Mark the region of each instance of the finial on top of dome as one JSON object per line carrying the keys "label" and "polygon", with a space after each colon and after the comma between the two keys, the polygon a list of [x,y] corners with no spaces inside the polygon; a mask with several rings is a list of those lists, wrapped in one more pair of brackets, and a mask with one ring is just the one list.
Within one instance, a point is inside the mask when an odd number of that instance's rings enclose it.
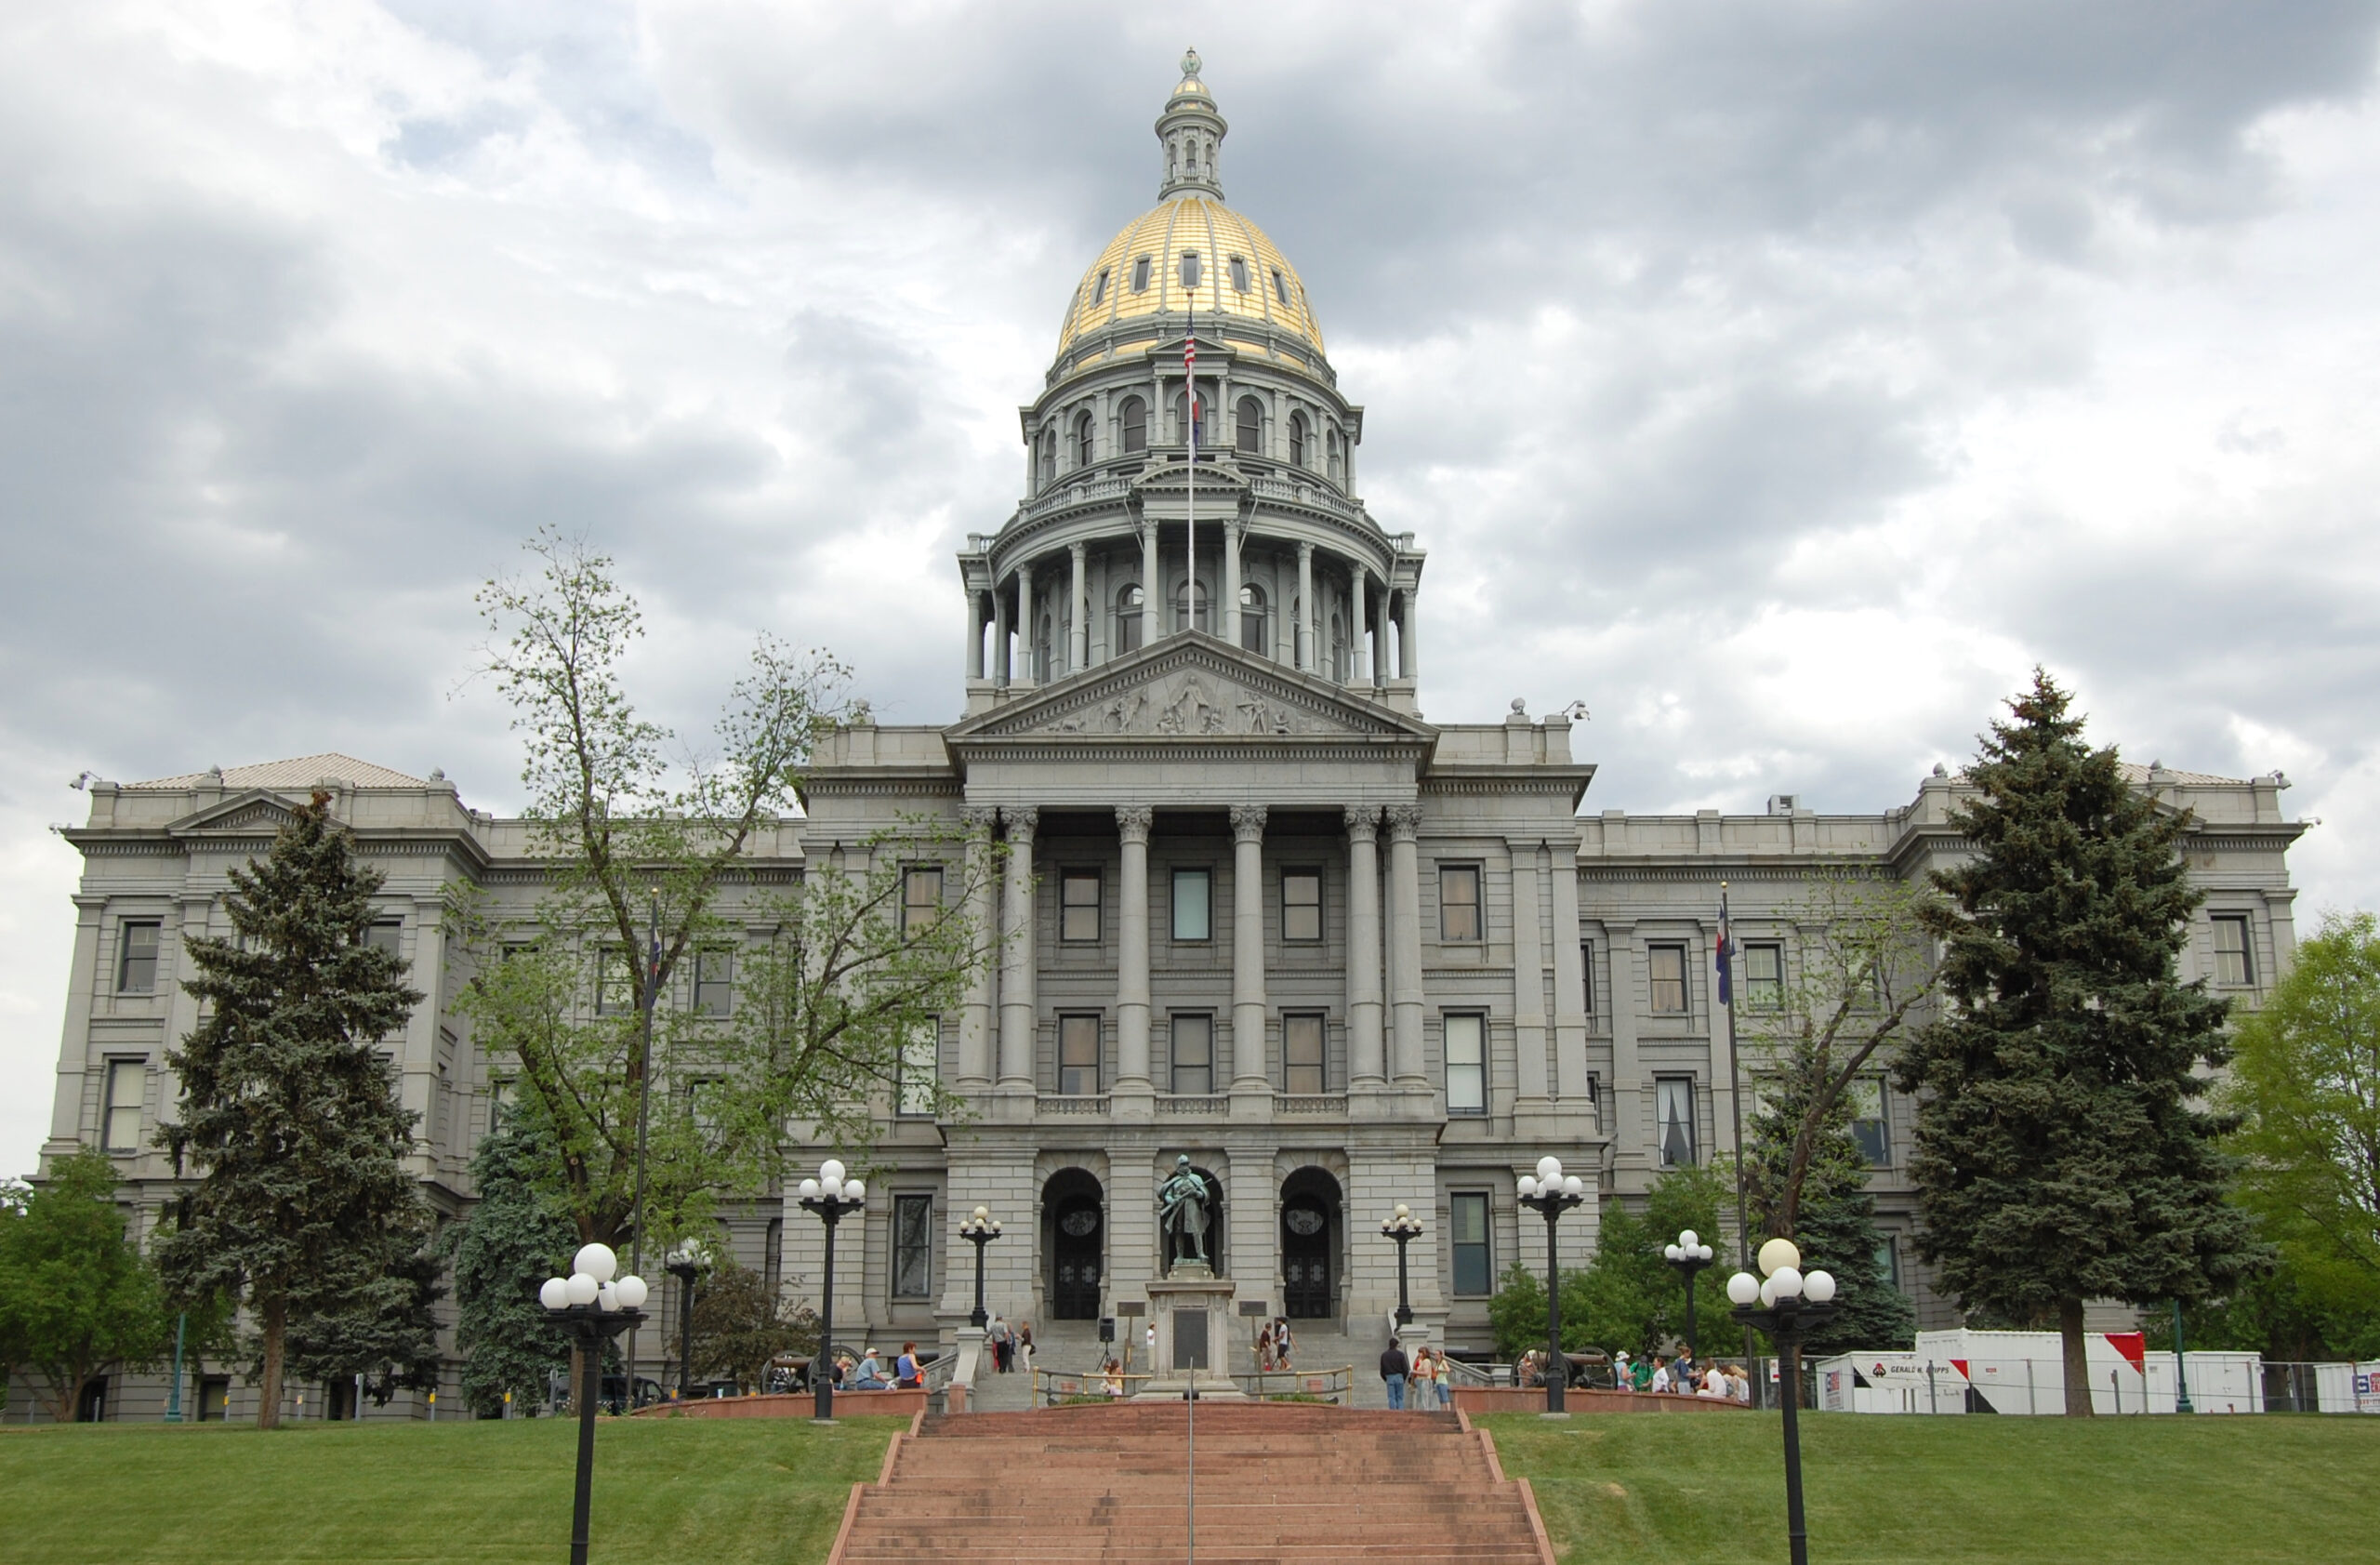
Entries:
{"label": "finial on top of dome", "polygon": [[1195,48],[1186,50],[1181,60],[1182,79],[1171,92],[1156,128],[1165,151],[1165,170],[1160,191],[1160,200],[1181,195],[1198,195],[1221,201],[1218,148],[1228,127],[1216,109],[1211,93],[1198,76],[1203,62]]}
{"label": "finial on top of dome", "polygon": [[1180,63],[1183,74],[1185,79],[1195,79],[1198,77],[1202,62],[1195,48],[1185,49]]}

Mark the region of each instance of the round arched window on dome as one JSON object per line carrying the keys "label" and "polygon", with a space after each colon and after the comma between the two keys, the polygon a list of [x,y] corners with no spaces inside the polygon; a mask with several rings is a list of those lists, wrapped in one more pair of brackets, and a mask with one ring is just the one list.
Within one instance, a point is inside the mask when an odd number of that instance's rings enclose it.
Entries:
{"label": "round arched window on dome", "polygon": [[1144,453],[1147,447],[1146,405],[1138,396],[1125,398],[1118,410],[1121,450],[1128,455]]}
{"label": "round arched window on dome", "polygon": [[1138,584],[1129,584],[1118,591],[1116,601],[1116,621],[1115,646],[1117,656],[1136,650],[1143,644],[1143,624],[1145,600],[1143,590]]}
{"label": "round arched window on dome", "polygon": [[1241,586],[1239,595],[1240,644],[1244,649],[1267,657],[1271,656],[1266,593],[1261,586],[1251,583]]}
{"label": "round arched window on dome", "polygon": [[1300,467],[1308,466],[1307,444],[1307,424],[1302,412],[1291,416],[1289,437],[1289,457],[1292,463]]}
{"label": "round arched window on dome", "polygon": [[1079,468],[1086,468],[1092,464],[1094,458],[1094,423],[1088,412],[1078,415],[1075,424],[1076,464]]}
{"label": "round arched window on dome", "polygon": [[1262,405],[1254,396],[1240,399],[1236,410],[1236,448],[1241,454],[1256,455],[1262,452]]}
{"label": "round arched window on dome", "polygon": [[[1190,628],[1186,621],[1191,609],[1190,584],[1186,583],[1176,590],[1174,601],[1173,627],[1176,631]],[[1195,613],[1195,629],[1203,631],[1210,630],[1208,591],[1202,583],[1196,586]]]}

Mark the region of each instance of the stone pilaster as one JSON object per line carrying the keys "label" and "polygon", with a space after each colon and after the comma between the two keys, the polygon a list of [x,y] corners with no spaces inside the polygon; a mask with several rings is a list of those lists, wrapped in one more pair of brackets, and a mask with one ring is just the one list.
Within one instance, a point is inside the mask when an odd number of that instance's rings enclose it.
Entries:
{"label": "stone pilaster", "polygon": [[1263,900],[1263,844],[1267,811],[1263,805],[1239,804],[1229,809],[1234,836],[1233,1012],[1232,1087],[1235,1119],[1248,1117],[1240,1100],[1251,1097],[1268,1117],[1272,1089],[1264,1057],[1267,1010]]}
{"label": "stone pilaster", "polygon": [[1118,895],[1118,988],[1117,992],[1118,1083],[1112,1103],[1118,1118],[1153,1118],[1151,1096],[1150,897],[1148,881],[1148,848],[1154,812],[1148,805],[1118,806],[1115,812],[1122,848]]}
{"label": "stone pilaster", "polygon": [[1011,1113],[1029,1118],[1036,1090],[1034,1065],[1038,1028],[1036,913],[1033,846],[1038,811],[1031,806],[1005,806],[1000,813],[1008,832],[1009,854],[1003,928],[1006,940],[1001,988],[998,1075],[998,1089],[1003,1097],[1022,1101]]}
{"label": "stone pilaster", "polygon": [[986,955],[969,974],[960,1015],[959,1062],[959,1087],[962,1092],[979,1092],[990,1085],[992,1071],[992,1031],[999,930],[995,904],[989,838],[998,819],[996,807],[967,804],[960,813],[967,838],[967,874],[969,888],[969,917],[986,938]]}
{"label": "stone pilaster", "polygon": [[1417,838],[1421,811],[1417,803],[1387,806],[1386,816],[1391,841],[1388,957],[1392,1033],[1391,1068],[1399,1089],[1428,1091],[1424,1061],[1418,851]]}
{"label": "stone pilaster", "polygon": [[1349,1071],[1351,1087],[1378,1087],[1385,1083],[1379,861],[1377,837],[1382,813],[1377,805],[1346,806],[1343,815],[1349,839],[1346,999],[1349,1036]]}

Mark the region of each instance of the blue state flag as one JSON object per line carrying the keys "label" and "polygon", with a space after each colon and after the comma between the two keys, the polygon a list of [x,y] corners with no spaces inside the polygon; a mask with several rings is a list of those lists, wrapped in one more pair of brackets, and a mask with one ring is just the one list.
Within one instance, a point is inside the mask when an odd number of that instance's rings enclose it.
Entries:
{"label": "blue state flag", "polygon": [[1726,891],[1723,888],[1719,917],[1715,958],[1718,1000],[1721,1004],[1732,1008],[1731,962],[1733,948]]}

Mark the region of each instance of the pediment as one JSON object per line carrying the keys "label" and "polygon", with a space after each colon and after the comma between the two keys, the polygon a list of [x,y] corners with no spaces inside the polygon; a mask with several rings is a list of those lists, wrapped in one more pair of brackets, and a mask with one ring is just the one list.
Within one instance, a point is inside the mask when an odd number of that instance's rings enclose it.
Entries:
{"label": "pediment", "polygon": [[169,829],[177,833],[235,833],[243,835],[275,832],[296,817],[292,806],[278,795],[262,789],[249,789],[232,795],[173,823]]}
{"label": "pediment", "polygon": [[993,739],[1082,740],[1351,738],[1430,743],[1437,736],[1430,726],[1386,708],[1351,696],[1336,685],[1253,657],[1201,631],[1170,635],[1154,645],[1064,680],[946,731],[952,743]]}

